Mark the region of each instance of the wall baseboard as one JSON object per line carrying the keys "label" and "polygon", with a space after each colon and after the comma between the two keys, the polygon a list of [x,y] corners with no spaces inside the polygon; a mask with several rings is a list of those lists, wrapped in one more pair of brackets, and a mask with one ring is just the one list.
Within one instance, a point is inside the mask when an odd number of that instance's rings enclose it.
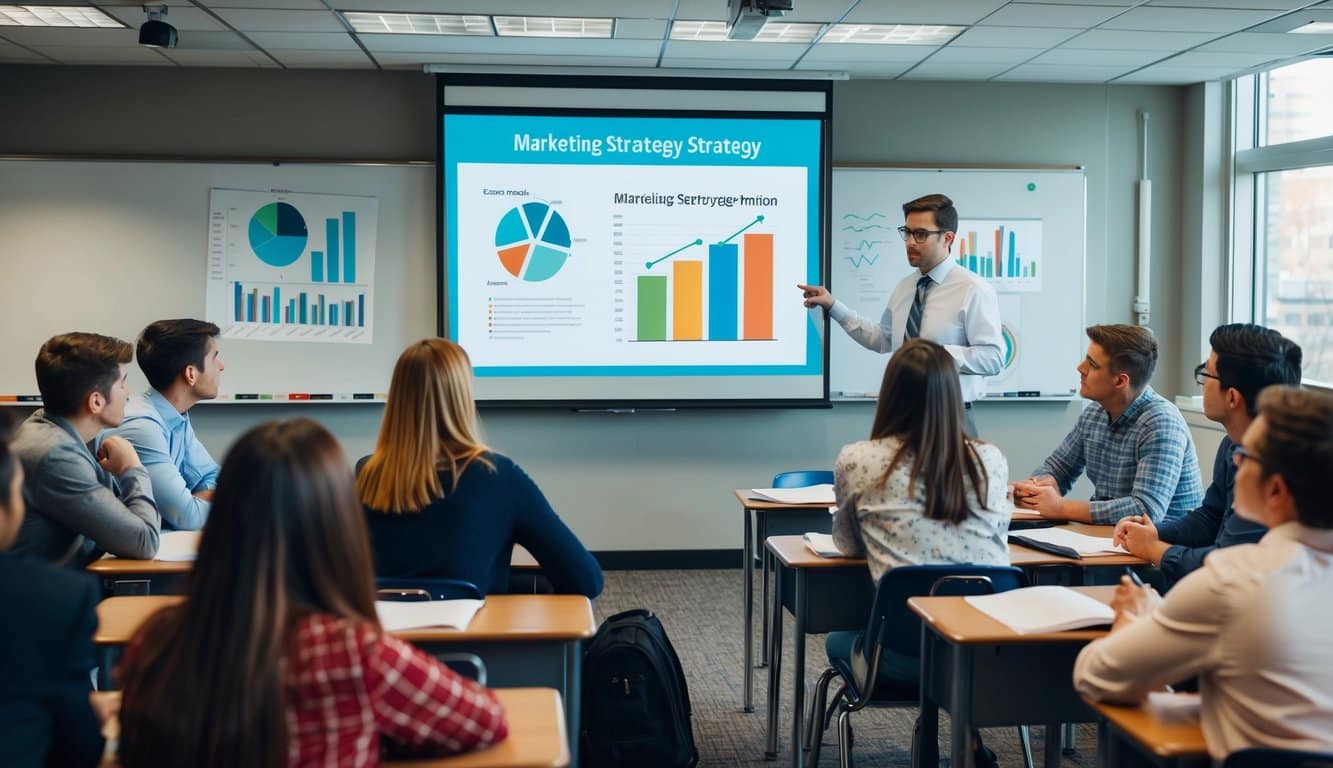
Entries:
{"label": "wall baseboard", "polygon": [[677,570],[739,568],[742,558],[742,551],[738,548],[721,549],[651,550],[626,550],[596,551],[592,553],[604,570]]}

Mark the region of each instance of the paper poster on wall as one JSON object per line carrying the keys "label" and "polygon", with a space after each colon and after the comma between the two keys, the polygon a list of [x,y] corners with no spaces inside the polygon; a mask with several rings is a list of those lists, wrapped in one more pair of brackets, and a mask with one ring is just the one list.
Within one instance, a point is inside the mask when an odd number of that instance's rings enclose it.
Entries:
{"label": "paper poster on wall", "polygon": [[375,197],[215,188],[211,189],[206,304],[206,318],[220,327],[224,338],[258,341],[371,344],[373,337],[375,254],[379,201]]}

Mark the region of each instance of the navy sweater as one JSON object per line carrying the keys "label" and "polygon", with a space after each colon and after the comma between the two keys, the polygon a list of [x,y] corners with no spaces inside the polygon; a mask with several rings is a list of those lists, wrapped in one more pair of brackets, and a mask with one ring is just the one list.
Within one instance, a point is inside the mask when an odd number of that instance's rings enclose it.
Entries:
{"label": "navy sweater", "polygon": [[397,514],[366,510],[377,576],[404,578],[456,578],[474,583],[485,595],[507,591],[512,545],[521,544],[535,557],[556,592],[596,597],[603,588],[603,576],[598,563],[557,515],[532,479],[509,458],[495,453],[487,453],[494,470],[475,460],[461,475],[457,488],[451,492],[452,474],[446,470],[439,475],[444,495],[417,512]]}

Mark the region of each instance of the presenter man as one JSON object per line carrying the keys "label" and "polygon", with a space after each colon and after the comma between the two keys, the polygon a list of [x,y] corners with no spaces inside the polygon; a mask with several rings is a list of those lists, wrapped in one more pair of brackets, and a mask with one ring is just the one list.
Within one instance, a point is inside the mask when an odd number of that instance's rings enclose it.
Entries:
{"label": "presenter man", "polygon": [[958,215],[951,199],[942,194],[932,194],[904,203],[905,225],[897,229],[906,244],[907,262],[917,269],[896,286],[878,323],[857,314],[820,285],[800,285],[807,307],[823,307],[856,342],[869,349],[889,354],[909,339],[920,337],[944,345],[957,364],[965,407],[965,428],[974,437],[978,434],[971,411],[973,401],[985,392],[983,377],[1000,374],[1004,362],[1000,314],[995,290],[979,276],[955,264],[949,253],[957,233]]}

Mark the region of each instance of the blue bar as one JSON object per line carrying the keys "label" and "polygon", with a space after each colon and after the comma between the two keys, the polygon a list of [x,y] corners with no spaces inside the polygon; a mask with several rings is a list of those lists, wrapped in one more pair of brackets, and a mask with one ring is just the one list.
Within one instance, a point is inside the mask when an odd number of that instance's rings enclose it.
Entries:
{"label": "blue bar", "polygon": [[264,295],[261,299],[261,322],[268,323],[270,320],[270,297]]}
{"label": "blue bar", "polygon": [[296,316],[296,299],[290,299],[288,305],[285,322],[291,324],[295,322]]}
{"label": "blue bar", "polygon": [[339,307],[335,304],[331,304],[329,307],[329,319],[328,324],[332,326],[338,325],[338,311]]}
{"label": "blue bar", "polygon": [[358,327],[365,327],[365,295],[361,293],[358,297]]}
{"label": "blue bar", "polygon": [[307,304],[308,304],[306,292],[300,292],[299,323],[304,324],[308,323]]}
{"label": "blue bar", "polygon": [[254,298],[253,294],[246,295],[246,322],[253,322],[254,320],[255,309],[254,304]]}
{"label": "blue bar", "polygon": [[328,283],[338,282],[339,268],[339,246],[338,219],[331,218],[326,220],[326,242]]}
{"label": "blue bar", "polygon": [[276,323],[280,322],[279,317],[279,308],[281,305],[280,290],[280,286],[274,286],[272,302],[272,322]]}
{"label": "blue bar", "polygon": [[326,271],[327,277],[327,282],[332,283],[339,282],[339,262],[335,253],[331,252],[327,254],[327,267]]}
{"label": "blue bar", "polygon": [[319,294],[318,313],[315,322],[318,325],[323,325],[325,316],[325,295]]}
{"label": "blue bar", "polygon": [[968,258],[969,260],[968,269],[974,273],[979,273],[977,256],[975,254],[971,254]]}
{"label": "blue bar", "polygon": [[1018,267],[1019,261],[1016,251],[1016,246],[1015,233],[1011,230],[1008,234],[1008,245],[1010,254],[1014,261],[1014,269],[1013,276],[1016,277],[1021,274]]}
{"label": "blue bar", "polygon": [[356,279],[356,249],[355,245],[356,235],[355,212],[346,211],[342,213],[343,233],[343,247],[344,259],[343,282],[348,283],[354,283]]}
{"label": "blue bar", "polygon": [[344,302],[343,325],[350,327],[354,325],[354,316],[353,311],[354,303],[350,300]]}
{"label": "blue bar", "polygon": [[242,321],[242,311],[243,307],[242,292],[242,284],[238,281],[234,283],[234,321],[238,322]]}
{"label": "blue bar", "polygon": [[709,245],[708,280],[708,340],[738,340],[738,275],[739,245],[735,243],[717,243]]}
{"label": "blue bar", "polygon": [[322,251],[311,251],[311,281],[316,283],[323,282],[323,270],[324,264]]}

